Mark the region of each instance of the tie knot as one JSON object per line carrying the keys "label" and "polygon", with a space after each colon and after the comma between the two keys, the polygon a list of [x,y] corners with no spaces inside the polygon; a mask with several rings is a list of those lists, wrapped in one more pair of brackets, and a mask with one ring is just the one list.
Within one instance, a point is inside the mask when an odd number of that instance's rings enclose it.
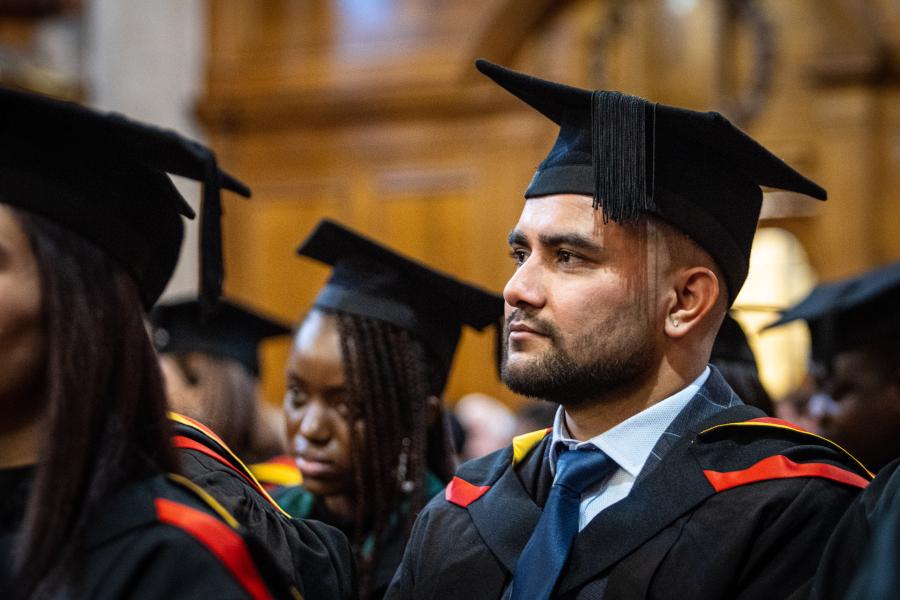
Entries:
{"label": "tie knot", "polygon": [[570,450],[564,452],[558,457],[556,467],[556,476],[553,485],[565,487],[580,495],[585,490],[600,481],[610,473],[615,466],[615,462],[610,459],[606,454],[595,447]]}

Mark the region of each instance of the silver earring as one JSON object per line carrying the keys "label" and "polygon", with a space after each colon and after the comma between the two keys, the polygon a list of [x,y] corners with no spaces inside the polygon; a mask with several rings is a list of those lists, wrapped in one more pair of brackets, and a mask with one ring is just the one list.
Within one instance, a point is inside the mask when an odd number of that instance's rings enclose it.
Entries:
{"label": "silver earring", "polygon": [[676,318],[669,317],[673,326],[677,328],[679,324],[679,320]]}
{"label": "silver earring", "polygon": [[415,488],[415,484],[409,476],[408,470],[409,456],[411,445],[411,439],[405,436],[402,440],[402,449],[399,458],[397,472],[397,478],[401,491],[406,494],[412,493]]}

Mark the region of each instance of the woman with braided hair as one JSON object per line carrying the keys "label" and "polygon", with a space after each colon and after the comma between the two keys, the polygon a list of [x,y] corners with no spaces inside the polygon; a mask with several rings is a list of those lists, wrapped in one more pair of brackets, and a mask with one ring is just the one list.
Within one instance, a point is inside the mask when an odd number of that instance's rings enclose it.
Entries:
{"label": "woman with braided hair", "polygon": [[492,294],[434,271],[328,220],[321,222],[298,252],[334,267],[332,275],[298,330],[287,366],[287,389],[285,408],[290,445],[304,478],[303,485],[285,490],[277,499],[295,517],[319,519],[342,528],[353,542],[359,570],[359,587],[362,598],[382,597],[399,562],[414,518],[427,501],[442,489],[452,475],[453,456],[440,399],[463,324],[480,329],[497,322],[502,312],[502,299]]}

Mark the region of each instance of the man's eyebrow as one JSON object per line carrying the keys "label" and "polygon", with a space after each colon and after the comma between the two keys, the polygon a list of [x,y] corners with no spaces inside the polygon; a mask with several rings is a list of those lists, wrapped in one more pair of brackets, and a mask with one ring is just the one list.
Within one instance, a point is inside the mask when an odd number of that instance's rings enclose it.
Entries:
{"label": "man's eyebrow", "polygon": [[512,230],[508,235],[507,241],[510,246],[516,245],[527,246],[528,244],[527,236],[520,231],[516,230]]}
{"label": "man's eyebrow", "polygon": [[586,251],[599,252],[603,247],[590,237],[575,233],[559,233],[557,234],[539,234],[539,240],[542,245],[553,247],[566,246],[575,248]]}

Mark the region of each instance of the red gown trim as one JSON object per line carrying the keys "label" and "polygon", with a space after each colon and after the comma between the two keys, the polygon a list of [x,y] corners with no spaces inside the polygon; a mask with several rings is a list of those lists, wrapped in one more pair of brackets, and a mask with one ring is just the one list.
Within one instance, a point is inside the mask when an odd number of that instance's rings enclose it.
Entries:
{"label": "red gown trim", "polygon": [[704,470],[704,474],[717,493],[733,488],[752,483],[769,480],[808,477],[817,477],[865,489],[869,482],[863,477],[842,468],[827,463],[797,463],[782,455],[775,455],[762,460],[747,469],[727,472],[721,472],[710,470]]}
{"label": "red gown trim", "polygon": [[201,543],[223,564],[234,578],[254,600],[273,600],[243,540],[237,532],[214,517],[198,510],[164,498],[155,498],[155,503],[158,520],[183,530]]}
{"label": "red gown trim", "polygon": [[447,501],[464,508],[485,494],[490,488],[490,486],[477,486],[458,477],[454,477],[447,486],[445,492],[445,497]]}

